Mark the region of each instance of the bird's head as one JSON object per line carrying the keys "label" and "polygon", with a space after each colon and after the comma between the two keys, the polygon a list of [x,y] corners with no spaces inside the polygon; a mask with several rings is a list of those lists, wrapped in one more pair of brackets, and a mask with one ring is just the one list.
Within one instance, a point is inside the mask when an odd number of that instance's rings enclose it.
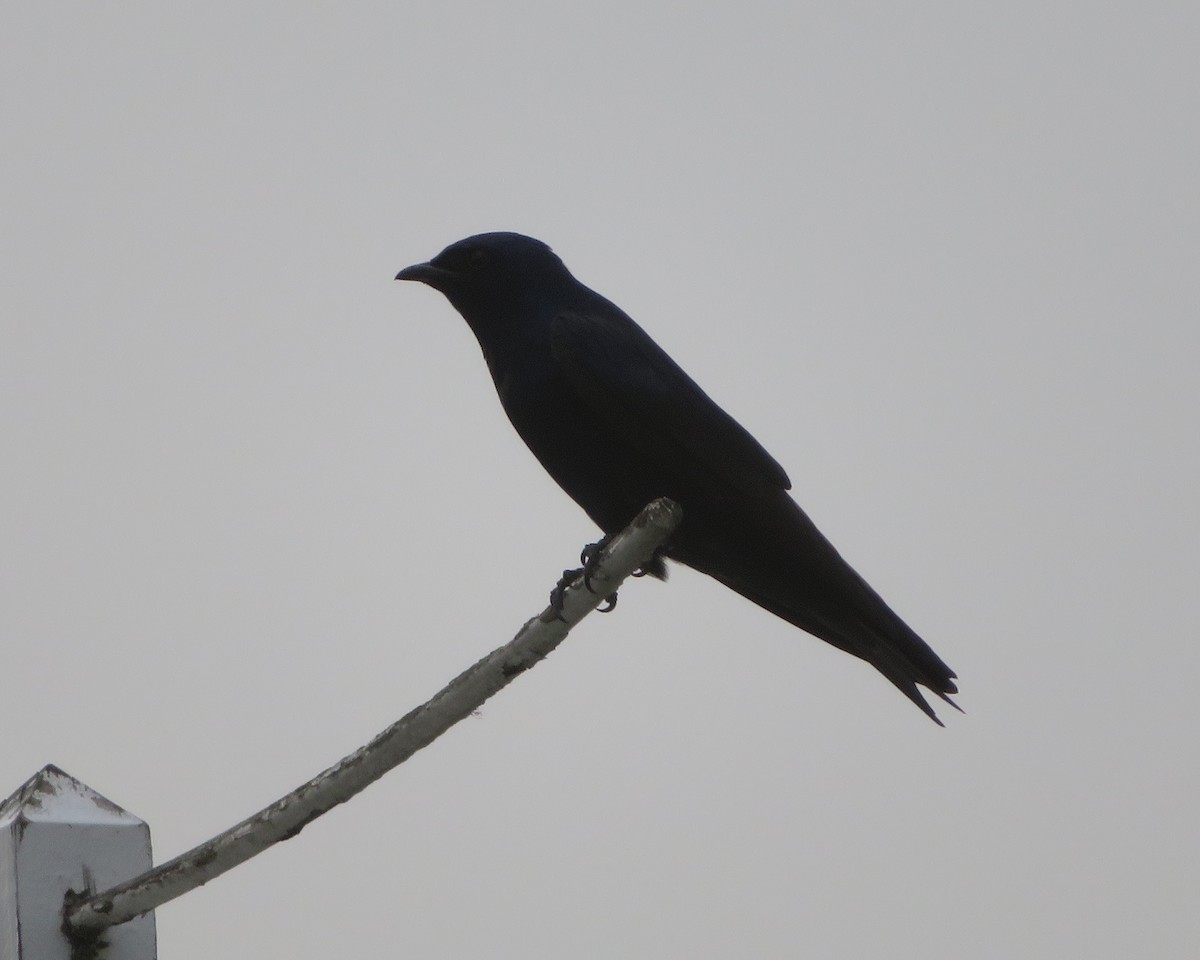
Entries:
{"label": "bird's head", "polygon": [[415,280],[426,284],[443,293],[471,324],[481,312],[504,312],[528,309],[530,300],[550,296],[559,287],[575,282],[557,255],[543,242],[517,233],[499,232],[476,235],[450,245],[431,260],[406,267],[396,275],[396,280]]}

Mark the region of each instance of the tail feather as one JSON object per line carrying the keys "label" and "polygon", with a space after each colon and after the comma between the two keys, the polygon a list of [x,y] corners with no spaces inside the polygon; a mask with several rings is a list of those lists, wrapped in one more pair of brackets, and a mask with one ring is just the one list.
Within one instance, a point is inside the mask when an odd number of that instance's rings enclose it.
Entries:
{"label": "tail feather", "polygon": [[924,640],[903,621],[853,568],[846,562],[797,505],[781,491],[775,508],[702,516],[696,528],[705,535],[690,540],[686,520],[666,555],[708,574],[756,604],[818,638],[873,665],[882,674],[935,723],[942,723],[918,687],[923,687],[961,712],[949,696],[956,693],[955,674]]}
{"label": "tail feather", "polygon": [[820,639],[871,664],[938,726],[945,726],[920,690],[922,686],[961,713],[963,709],[949,697],[957,692],[956,675],[919,636],[900,619],[861,579],[871,601],[870,617],[854,616],[837,622],[817,616],[806,606],[778,600],[747,588],[745,584],[722,581],[751,601]]}
{"label": "tail feather", "polygon": [[919,684],[958,711],[963,712],[960,706],[949,697],[958,692],[953,680],[954,674],[946,668],[944,674],[933,675],[915,668],[915,664],[905,655],[902,648],[885,640],[866,645],[866,650],[859,644],[834,644],[841,648],[869,662],[932,720],[940,726],[944,725],[919,688]]}
{"label": "tail feather", "polygon": [[853,631],[849,645],[843,648],[872,664],[940,726],[944,726],[918,688],[918,684],[961,713],[962,709],[950,696],[958,692],[955,674],[921,637],[917,634],[872,592],[879,607],[877,618],[884,622],[879,628],[863,623],[861,629]]}

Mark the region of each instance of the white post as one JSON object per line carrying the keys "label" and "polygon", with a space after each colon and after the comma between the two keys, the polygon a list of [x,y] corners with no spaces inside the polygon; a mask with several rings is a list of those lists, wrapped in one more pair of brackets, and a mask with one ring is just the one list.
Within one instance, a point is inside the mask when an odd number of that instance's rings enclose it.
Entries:
{"label": "white post", "polygon": [[[5,960],[81,960],[63,931],[64,903],[68,893],[91,894],[127,880],[149,869],[152,864],[149,826],[54,766],[46,766],[0,805],[0,959]],[[101,940],[89,945],[91,955],[108,960],[154,960],[156,952],[155,920],[152,912],[105,932]]]}

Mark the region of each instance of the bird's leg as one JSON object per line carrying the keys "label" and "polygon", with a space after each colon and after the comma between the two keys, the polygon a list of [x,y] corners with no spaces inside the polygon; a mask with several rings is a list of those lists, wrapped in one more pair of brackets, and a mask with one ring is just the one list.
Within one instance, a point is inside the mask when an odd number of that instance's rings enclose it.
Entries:
{"label": "bird's leg", "polygon": [[[549,600],[551,606],[559,620],[565,620],[562,614],[566,588],[581,574],[586,572],[583,568],[563,570],[563,575],[551,592]],[[611,612],[617,604],[617,594],[615,591],[605,598],[605,606],[597,608],[598,612],[605,613]]]}
{"label": "bird's leg", "polygon": [[[563,619],[562,612],[566,588],[581,574],[583,575],[583,584],[589,592],[595,593],[591,581],[591,576],[595,570],[603,550],[612,537],[606,536],[596,543],[585,546],[579,558],[583,566],[579,568],[564,570],[562,576],[550,594],[550,604],[557,614],[559,619]],[[598,612],[607,613],[615,608],[618,594],[614,592],[605,598],[605,606],[598,607]]]}
{"label": "bird's leg", "polygon": [[583,565],[582,570],[584,581],[584,586],[591,592],[597,592],[592,588],[591,577],[596,569],[603,550],[611,540],[611,536],[606,536],[599,541],[585,546],[580,555],[580,561]]}
{"label": "bird's leg", "polygon": [[[598,542],[585,546],[581,553],[580,559],[583,564],[583,579],[585,587],[591,592],[595,593],[590,578],[599,562],[602,552],[613,537],[607,535]],[[605,605],[597,608],[597,612],[607,613],[615,609],[617,602],[617,592],[615,591],[605,598]]]}
{"label": "bird's leg", "polygon": [[562,576],[550,593],[549,600],[551,608],[555,611],[558,620],[566,621],[562,615],[565,598],[565,590],[576,578],[582,572],[581,568],[563,570]]}

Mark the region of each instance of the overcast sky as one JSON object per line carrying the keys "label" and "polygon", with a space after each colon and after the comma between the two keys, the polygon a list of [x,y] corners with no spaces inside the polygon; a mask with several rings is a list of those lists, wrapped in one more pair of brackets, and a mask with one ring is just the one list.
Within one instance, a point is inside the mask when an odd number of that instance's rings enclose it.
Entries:
{"label": "overcast sky", "polygon": [[506,422],[470,331],[439,294],[391,277],[469,233],[510,228],[547,240],[581,280],[623,306],[788,469],[796,497],[840,550],[960,674],[964,709],[939,731],[871,668],[797,631],[699,574],[676,567],[670,583],[631,581],[614,615],[589,619],[558,652],[430,749],[288,842],[157,913],[162,960],[447,956],[491,958],[1174,958],[1200,955],[1199,589],[1200,8],[1193,3],[903,3],[215,3],[10,4],[0,34],[0,445],[0,796],[52,761],[150,823],[159,861],[207,839],[356,747],[515,632],[597,530],[545,475]]}

